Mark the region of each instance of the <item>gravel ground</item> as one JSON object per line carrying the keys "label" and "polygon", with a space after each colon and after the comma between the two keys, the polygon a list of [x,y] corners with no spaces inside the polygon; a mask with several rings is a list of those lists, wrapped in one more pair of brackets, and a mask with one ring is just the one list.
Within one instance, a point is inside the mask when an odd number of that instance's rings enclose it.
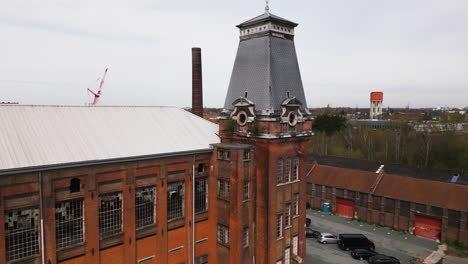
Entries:
{"label": "gravel ground", "polygon": [[[360,233],[365,235],[375,243],[377,252],[398,258],[402,264],[407,264],[416,263],[417,258],[425,258],[433,251],[437,249],[438,244],[434,241],[418,237],[405,233],[393,230],[387,227],[380,227],[370,224],[350,220],[345,218],[316,211],[308,210],[307,216],[312,219],[312,223],[311,228],[315,230],[334,234],[345,233]],[[317,264],[332,264],[365,263],[368,262],[355,260],[350,256],[350,252],[341,250],[334,244],[328,244],[324,245],[311,238],[307,238],[307,252],[306,263]]]}

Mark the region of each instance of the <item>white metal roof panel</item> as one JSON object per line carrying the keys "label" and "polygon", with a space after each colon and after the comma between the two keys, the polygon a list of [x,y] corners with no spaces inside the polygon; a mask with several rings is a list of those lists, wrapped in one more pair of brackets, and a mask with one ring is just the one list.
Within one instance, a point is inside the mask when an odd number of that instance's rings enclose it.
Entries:
{"label": "white metal roof panel", "polygon": [[77,162],[91,161],[179,152],[206,149],[212,144],[221,142],[216,134],[219,126],[177,107],[100,106],[96,107],[76,106],[5,105],[0,105],[0,170],[16,169],[21,168]]}

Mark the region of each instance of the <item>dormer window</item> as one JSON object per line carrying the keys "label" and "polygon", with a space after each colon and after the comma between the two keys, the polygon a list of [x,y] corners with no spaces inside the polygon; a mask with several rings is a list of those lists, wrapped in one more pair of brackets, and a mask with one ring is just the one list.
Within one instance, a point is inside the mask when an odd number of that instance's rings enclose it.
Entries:
{"label": "dormer window", "polygon": [[291,126],[295,126],[297,123],[297,118],[298,120],[296,112],[292,111],[291,111],[288,116],[289,125]]}
{"label": "dormer window", "polygon": [[248,118],[246,112],[244,111],[240,111],[237,116],[237,123],[241,126],[245,126],[247,123]]}

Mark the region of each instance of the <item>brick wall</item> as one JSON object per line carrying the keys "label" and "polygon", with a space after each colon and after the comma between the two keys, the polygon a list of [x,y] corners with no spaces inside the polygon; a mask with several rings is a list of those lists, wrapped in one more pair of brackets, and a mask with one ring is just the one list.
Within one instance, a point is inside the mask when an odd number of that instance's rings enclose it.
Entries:
{"label": "brick wall", "polygon": [[[192,168],[194,160],[196,169],[199,163],[205,164],[206,170],[196,173],[196,177],[209,177],[211,152],[204,154],[191,155],[160,159],[115,163],[96,166],[88,166],[23,174],[3,175],[0,179],[0,264],[6,264],[5,247],[4,212],[16,208],[39,207],[39,179],[42,179],[42,214],[44,224],[46,263],[64,263],[68,264],[87,263],[91,264],[100,263],[135,263],[139,260],[149,258],[146,263],[192,263],[192,235],[194,223],[192,216]],[[84,243],[66,249],[56,250],[55,217],[55,204],[59,201],[66,201],[71,199],[83,199],[84,217]],[[123,232],[108,238],[100,239],[99,230],[99,194],[122,192],[122,206]],[[147,186],[156,186],[156,223],[137,230],[135,222],[135,189]],[[174,222],[167,222],[167,183],[174,181],[181,181],[185,183],[184,217]],[[195,239],[208,238],[209,234],[208,214],[196,215],[197,221]],[[209,254],[208,242],[199,242],[195,248],[195,256]],[[80,179],[80,192],[71,193],[69,187],[72,179]],[[30,259],[31,263],[40,263],[41,255]],[[178,246],[184,246],[180,251],[168,252]],[[216,187],[209,185],[210,190]]]}
{"label": "brick wall", "polygon": [[[345,192],[357,192],[356,196],[346,196],[346,199],[355,202],[355,216],[359,219],[378,224],[388,226],[393,228],[412,232],[414,228],[414,219],[415,215],[420,215],[442,220],[442,228],[441,239],[445,241],[457,241],[466,245],[468,244],[466,226],[466,218],[467,212],[454,210],[450,210],[436,206],[408,201],[400,200],[395,197],[386,197],[345,189],[343,193],[339,190],[338,194],[342,197]],[[326,202],[331,203],[332,207],[332,212],[336,212],[336,206],[335,202],[337,197],[333,186],[326,186],[309,182],[308,200],[312,208],[322,209],[322,205]]]}

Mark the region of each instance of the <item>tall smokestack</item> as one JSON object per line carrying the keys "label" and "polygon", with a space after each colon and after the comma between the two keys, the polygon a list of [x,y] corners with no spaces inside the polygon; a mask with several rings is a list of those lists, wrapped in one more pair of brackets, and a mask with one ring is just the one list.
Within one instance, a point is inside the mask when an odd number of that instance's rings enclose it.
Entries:
{"label": "tall smokestack", "polygon": [[203,101],[202,80],[202,67],[201,52],[201,48],[192,48],[192,113],[201,117],[203,117]]}

